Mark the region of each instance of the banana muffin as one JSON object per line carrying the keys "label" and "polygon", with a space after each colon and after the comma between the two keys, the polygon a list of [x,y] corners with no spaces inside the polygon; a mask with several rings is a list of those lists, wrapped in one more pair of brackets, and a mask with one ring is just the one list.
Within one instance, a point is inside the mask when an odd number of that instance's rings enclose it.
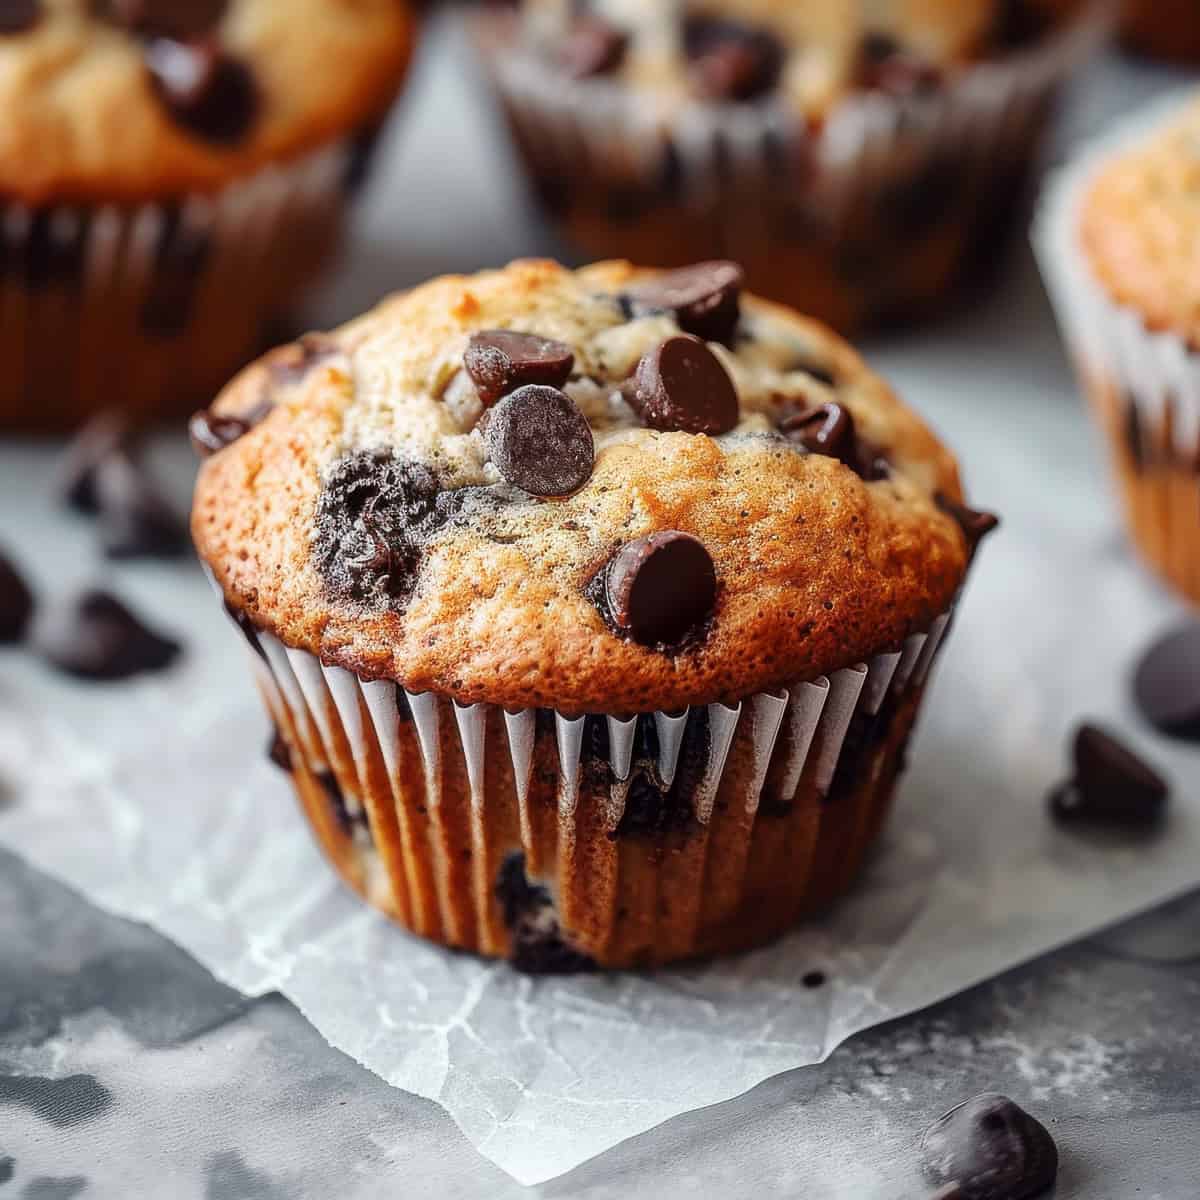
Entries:
{"label": "banana muffin", "polygon": [[332,245],[343,194],[360,169],[362,148],[392,101],[409,57],[414,25],[403,0],[47,0],[0,3],[0,345],[6,368],[0,386],[0,428],[63,429],[99,407],[121,407],[138,420],[195,407],[261,348],[263,328],[312,276]]}
{"label": "banana muffin", "polygon": [[480,24],[480,42],[517,143],[545,209],[588,255],[622,253],[665,267],[718,252],[744,264],[751,287],[846,329],[917,314],[944,301],[950,284],[976,274],[1019,208],[1041,132],[1058,85],[1104,27],[1103,0],[893,0],[867,5],[842,0],[789,4],[760,0],[522,0],[515,13],[489,14]]}
{"label": "banana muffin", "polygon": [[351,887],[420,935],[541,970],[644,965],[752,946],[778,934],[847,888],[884,818],[929,671],[976,544],[995,519],[965,507],[953,457],[847,345],[821,325],[743,293],[737,265],[714,261],[663,274],[616,261],[571,271],[549,261],[525,261],[471,277],[445,277],[393,298],[343,328],[278,350],[242,373],[191,427],[203,461],[193,508],[193,540],[242,634],[280,737],[277,749],[323,848]]}

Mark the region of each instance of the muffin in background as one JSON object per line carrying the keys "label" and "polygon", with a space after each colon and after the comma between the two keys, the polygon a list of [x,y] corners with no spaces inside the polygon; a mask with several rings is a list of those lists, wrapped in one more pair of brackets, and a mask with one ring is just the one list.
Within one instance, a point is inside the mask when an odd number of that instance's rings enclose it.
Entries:
{"label": "muffin in background", "polygon": [[319,842],[348,885],[417,934],[539,971],[647,965],[756,946],[831,902],[851,884],[885,818],[922,696],[976,543],[995,519],[964,507],[953,457],[846,344],[819,324],[742,293],[739,267],[714,261],[664,275],[615,261],[572,272],[548,261],[525,261],[470,277],[444,277],[389,300],[348,326],[275,352],[242,373],[192,426],[203,454],[191,525],[200,557],[242,635],[278,736],[274,758],[287,769]]}
{"label": "muffin in background", "polygon": [[686,3],[680,0],[591,0],[583,6],[560,0],[522,0],[515,12],[489,13],[479,23],[479,44],[544,210],[587,256],[623,254],[662,267],[720,254],[743,263],[751,288],[848,331],[873,323],[911,319],[945,305],[956,284],[976,281],[1020,210],[1043,128],[1060,84],[1108,28],[1112,6],[1104,0],[904,0],[866,6],[844,0],[788,4],[741,0]]}
{"label": "muffin in background", "polygon": [[1035,230],[1035,244],[1049,290],[1084,387],[1107,438],[1131,538],[1145,560],[1187,599],[1200,602],[1200,345],[1200,97],[1194,92],[1185,99],[1176,96],[1134,117],[1082,153],[1048,185]]}
{"label": "muffin in background", "polygon": [[1123,0],[1121,30],[1123,40],[1131,49],[1151,57],[1183,63],[1200,63],[1200,9],[1193,0]]}
{"label": "muffin in background", "polygon": [[99,409],[121,408],[135,421],[154,421],[193,409],[261,348],[264,329],[314,276],[334,245],[346,191],[361,174],[362,154],[403,79],[415,29],[404,0],[287,0],[199,0],[23,0],[0,7],[0,329],[0,429],[65,430]]}

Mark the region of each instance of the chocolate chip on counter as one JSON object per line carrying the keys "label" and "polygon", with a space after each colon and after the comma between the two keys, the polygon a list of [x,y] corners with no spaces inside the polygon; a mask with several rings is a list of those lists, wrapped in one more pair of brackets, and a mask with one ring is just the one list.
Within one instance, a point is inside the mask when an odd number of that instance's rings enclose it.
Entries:
{"label": "chocolate chip on counter", "polygon": [[119,680],[142,672],[161,670],[170,665],[181,652],[179,643],[150,629],[120,601],[104,591],[90,591],[53,612],[34,635],[35,648],[45,660],[64,673],[90,680]]}
{"label": "chocolate chip on counter", "polygon": [[191,443],[197,455],[202,458],[208,457],[227,447],[250,431],[269,415],[275,405],[267,397],[245,414],[236,416],[219,414],[211,409],[200,410],[191,417],[188,428]]}
{"label": "chocolate chip on counter", "polygon": [[668,339],[642,357],[636,369],[632,387],[626,388],[626,397],[645,425],[660,430],[715,435],[726,433],[736,427],[739,417],[738,399],[732,380],[722,363],[703,341],[690,335],[679,335]]}
{"label": "chocolate chip on counter", "polygon": [[0,0],[0,35],[23,33],[33,27],[38,21],[41,15],[41,0]]}
{"label": "chocolate chip on counter", "polygon": [[504,395],[523,385],[538,384],[558,388],[565,384],[571,373],[574,363],[574,352],[564,343],[529,333],[507,330],[486,330],[472,334],[464,355],[464,366],[478,393],[480,400],[486,405],[492,405]]}
{"label": "chocolate chip on counter", "polygon": [[291,751],[279,728],[275,725],[268,743],[267,752],[268,760],[283,771],[290,773],[292,769]]}
{"label": "chocolate chip on counter", "polygon": [[116,559],[148,557],[173,558],[182,555],[190,545],[186,524],[140,465],[127,454],[118,452],[102,460],[95,469],[94,488],[102,542],[106,556]]}
{"label": "chocolate chip on counter", "polygon": [[105,17],[140,35],[184,39],[196,37],[209,33],[221,22],[228,8],[228,0],[101,0],[100,9]]}
{"label": "chocolate chip on counter", "polygon": [[596,14],[584,12],[576,16],[558,49],[558,60],[561,67],[572,78],[581,79],[609,73],[617,69],[625,55],[630,40],[627,33]]}
{"label": "chocolate chip on counter", "polygon": [[935,503],[958,523],[968,544],[969,549],[973,553],[983,538],[999,526],[999,518],[993,513],[977,510],[953,500],[939,492],[935,496]]}
{"label": "chocolate chip on counter", "polygon": [[718,100],[752,100],[773,89],[779,78],[784,62],[784,50],[777,38],[767,30],[735,22],[693,15],[685,20],[683,35],[684,48],[689,60],[689,73],[694,90],[706,98]]}
{"label": "chocolate chip on counter", "polygon": [[923,58],[914,50],[902,46],[896,38],[887,33],[869,32],[862,38],[859,50],[858,81],[861,86],[899,96],[926,94],[937,89],[942,81],[940,72],[936,66]]}
{"label": "chocolate chip on counter", "polygon": [[679,531],[661,531],[624,544],[608,563],[604,580],[604,596],[613,624],[643,645],[674,644],[682,640],[711,614],[716,600],[716,574],[712,558],[703,544],[695,537]]}
{"label": "chocolate chip on counter", "polygon": [[780,430],[788,440],[803,447],[810,452],[836,458],[848,465],[853,465],[857,455],[857,442],[853,417],[848,409],[836,403],[824,403],[785,417],[780,423]]}
{"label": "chocolate chip on counter", "polygon": [[1171,737],[1191,741],[1200,741],[1200,625],[1189,625],[1159,638],[1143,654],[1135,670],[1132,687],[1134,700],[1144,719],[1157,729]]}
{"label": "chocolate chip on counter", "polygon": [[29,587],[15,566],[7,557],[0,553],[0,644],[19,642],[24,637],[34,610],[34,597]]}
{"label": "chocolate chip on counter", "polygon": [[1084,724],[1077,731],[1073,745],[1074,775],[1050,794],[1051,813],[1062,822],[1093,822],[1135,827],[1149,827],[1158,823],[1164,815],[1169,795],[1169,785],[1155,770],[1110,734],[1092,725]]}
{"label": "chocolate chip on counter", "polygon": [[176,122],[195,136],[224,146],[242,141],[254,120],[259,104],[258,88],[250,71],[244,64],[228,55],[214,41],[186,42],[156,37],[145,45],[145,61],[156,91]]}
{"label": "chocolate chip on counter", "polygon": [[1058,1168],[1058,1152],[1053,1138],[1041,1123],[1002,1094],[984,1093],[955,1106],[926,1129],[920,1148],[922,1171],[933,1184],[948,1187],[956,1185],[963,1200],[1029,1200],[1053,1186]]}
{"label": "chocolate chip on counter", "polygon": [[581,488],[590,478],[594,465],[594,440],[589,424],[577,406],[564,392],[550,386],[526,385],[505,396],[490,412],[483,435],[491,461],[506,481],[536,496],[547,497],[567,496]]}
{"label": "chocolate chip on counter", "polygon": [[129,452],[132,446],[132,437],[127,423],[121,415],[111,410],[99,414],[84,425],[68,445],[57,473],[57,490],[66,504],[80,512],[93,513],[97,511],[96,476],[99,465],[112,456]]}
{"label": "chocolate chip on counter", "polygon": [[665,311],[672,314],[681,330],[707,340],[729,343],[740,318],[740,294],[745,276],[739,264],[725,260],[713,260],[666,272],[647,282],[637,284],[622,296],[623,306],[635,315]]}

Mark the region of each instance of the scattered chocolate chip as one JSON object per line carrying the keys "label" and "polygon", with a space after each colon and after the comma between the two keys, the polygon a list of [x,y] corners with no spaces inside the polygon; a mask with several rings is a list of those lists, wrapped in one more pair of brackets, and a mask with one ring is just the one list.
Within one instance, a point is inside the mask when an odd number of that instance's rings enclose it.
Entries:
{"label": "scattered chocolate chip", "polygon": [[284,771],[290,773],[292,769],[291,754],[290,749],[279,728],[274,726],[271,737],[268,743],[267,756],[270,762]]}
{"label": "scattered chocolate chip", "polygon": [[258,90],[252,75],[244,64],[228,55],[214,41],[186,42],[156,37],[145,46],[145,61],[156,91],[176,122],[195,136],[217,144],[233,144],[241,141],[254,121],[259,105]]}
{"label": "scattered chocolate chip", "polygon": [[777,38],[767,30],[735,22],[700,16],[691,16],[685,20],[683,40],[693,87],[704,98],[723,100],[749,100],[757,98],[774,88],[782,71],[785,53]]}
{"label": "scattered chocolate chip", "polygon": [[30,589],[14,564],[0,553],[0,644],[19,642],[24,637],[34,610],[34,599]]}
{"label": "scattered chocolate chip", "polygon": [[182,40],[208,34],[221,22],[228,7],[228,0],[102,0],[101,10],[108,19],[144,36],[158,36]]}
{"label": "scattered chocolate chip", "polygon": [[1051,813],[1062,822],[1090,821],[1135,827],[1148,827],[1157,824],[1164,815],[1169,793],[1167,782],[1146,763],[1111,735],[1092,725],[1084,724],[1076,733],[1073,749],[1074,777],[1055,789],[1050,796]]}
{"label": "scattered chocolate chip", "polygon": [[632,387],[626,388],[626,397],[645,425],[660,430],[715,435],[726,433],[736,427],[739,417],[738,399],[733,383],[721,362],[703,341],[689,335],[680,335],[668,339],[642,357],[636,369]]}
{"label": "scattered chocolate chip", "polygon": [[969,550],[973,554],[983,538],[998,527],[999,519],[996,515],[982,510],[977,510],[953,500],[939,492],[935,496],[936,505],[953,518],[959,525],[967,542]]}
{"label": "scattered chocolate chip", "polygon": [[853,417],[848,409],[836,403],[825,403],[785,417],[780,423],[780,430],[789,441],[802,446],[810,452],[836,458],[851,466],[857,457],[857,442]]}
{"label": "scattered chocolate chip", "polygon": [[22,33],[33,27],[39,20],[41,13],[41,0],[0,0],[0,35]]}
{"label": "scattered chocolate chip", "polygon": [[937,89],[941,83],[941,74],[936,65],[924,59],[913,50],[902,46],[896,38],[887,33],[871,32],[865,35],[860,44],[858,71],[858,83],[865,88],[883,91],[896,96],[926,94]]}
{"label": "scattered chocolate chip", "polygon": [[132,438],[127,422],[119,413],[108,411],[99,414],[84,425],[68,445],[57,473],[57,489],[66,504],[80,512],[93,513],[97,512],[96,475],[98,466],[112,456],[131,451]]}
{"label": "scattered chocolate chip", "polygon": [[558,63],[569,76],[579,79],[606,74],[616,70],[624,57],[629,41],[628,34],[596,14],[584,12],[576,16],[558,49]]}
{"label": "scattered chocolate chip", "polygon": [[711,614],[716,598],[716,576],[713,561],[704,545],[697,538],[679,531],[661,531],[624,544],[609,561],[604,580],[604,595],[613,624],[642,645],[673,644],[680,642]]}
{"label": "scattered chocolate chip", "polygon": [[1146,721],[1168,736],[1190,741],[1200,740],[1200,625],[1188,625],[1159,638],[1143,654],[1134,672],[1133,694],[1136,705]]}
{"label": "scattered chocolate chip", "polygon": [[269,357],[268,364],[271,381],[278,386],[290,386],[301,382],[315,366],[342,353],[342,347],[336,339],[327,334],[316,332],[304,333],[295,341],[273,351]]}
{"label": "scattered chocolate chip", "polygon": [[553,900],[547,888],[530,882],[525,873],[525,859],[522,852],[508,854],[501,864],[494,890],[495,897],[500,906],[505,926],[511,933],[510,961],[515,969],[531,974],[566,974],[592,970],[595,966],[594,960],[571,947],[560,925]]}
{"label": "scattered chocolate chip", "polygon": [[149,476],[133,458],[121,451],[107,457],[97,464],[93,484],[103,546],[106,556],[116,559],[148,557],[173,558],[182,555],[190,546],[186,525]]}
{"label": "scattered chocolate chip", "polygon": [[506,481],[536,496],[545,497],[567,496],[581,488],[590,478],[594,465],[594,440],[588,422],[574,402],[556,387],[526,385],[504,397],[490,412],[483,437],[491,460]]}
{"label": "scattered chocolate chip", "polygon": [[507,330],[487,330],[472,334],[464,355],[464,366],[478,393],[480,400],[486,405],[492,405],[504,395],[523,385],[538,384],[558,389],[569,379],[574,363],[574,352],[564,343],[533,334]]}
{"label": "scattered chocolate chip", "polygon": [[170,665],[182,650],[177,642],[150,629],[120,601],[104,591],[90,591],[52,613],[44,624],[35,631],[34,644],[41,656],[58,669],[76,677],[94,680],[118,680],[146,671],[160,670]]}
{"label": "scattered chocolate chip", "polygon": [[924,1134],[921,1144],[921,1163],[924,1174],[934,1185],[957,1185],[963,1200],[1030,1200],[1053,1185],[1058,1169],[1058,1153],[1054,1140],[1043,1125],[1008,1098],[994,1093],[985,1093],[961,1103],[934,1122]]}
{"label": "scattered chocolate chip", "polygon": [[724,260],[713,260],[663,273],[630,289],[621,299],[622,305],[632,315],[669,311],[682,330],[707,340],[728,343],[732,338],[740,316],[740,296],[744,275],[739,264]]}

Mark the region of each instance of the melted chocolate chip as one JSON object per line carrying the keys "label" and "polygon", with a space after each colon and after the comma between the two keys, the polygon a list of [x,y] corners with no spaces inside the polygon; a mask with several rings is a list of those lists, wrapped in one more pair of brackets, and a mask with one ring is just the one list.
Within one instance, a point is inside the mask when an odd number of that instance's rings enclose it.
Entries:
{"label": "melted chocolate chip", "polygon": [[537,384],[558,388],[565,384],[571,373],[574,363],[574,352],[564,343],[533,334],[507,330],[488,330],[475,333],[470,339],[464,357],[464,366],[483,403],[488,406],[522,385]]}
{"label": "melted chocolate chip", "polygon": [[703,341],[689,335],[680,335],[668,339],[642,357],[636,369],[633,386],[626,390],[627,399],[645,425],[660,430],[715,435],[728,432],[736,426],[739,418],[738,398],[733,383],[721,362]]}
{"label": "melted chocolate chip", "polygon": [[263,400],[243,416],[224,415],[216,413],[211,409],[201,410],[193,415],[189,422],[189,434],[192,446],[199,457],[209,457],[235,442],[262,421],[273,410],[274,404],[268,398]]}
{"label": "melted chocolate chip", "polygon": [[1141,714],[1153,727],[1172,737],[1192,741],[1200,741],[1200,626],[1190,625],[1161,637],[1145,651],[1136,668],[1133,681],[1133,697]]}
{"label": "melted chocolate chip", "polygon": [[132,31],[144,36],[158,36],[182,40],[210,33],[222,20],[228,7],[228,0],[102,0],[100,7],[104,16]]}
{"label": "melted chocolate chip", "polygon": [[825,403],[786,417],[780,422],[780,430],[789,441],[802,446],[810,452],[836,458],[850,466],[857,460],[857,442],[853,418],[849,410],[837,403]]}
{"label": "melted chocolate chip", "polygon": [[740,318],[740,294],[744,276],[740,266],[727,260],[714,260],[664,273],[629,290],[621,299],[622,306],[631,316],[659,312],[671,312],[682,331],[708,340],[730,343]]}
{"label": "melted chocolate chip", "polygon": [[183,520],[139,463],[127,454],[118,452],[105,458],[97,465],[94,476],[94,489],[103,547],[107,557],[118,559],[149,557],[173,558],[181,555],[191,546]]}
{"label": "melted chocolate chip", "polygon": [[704,545],[691,535],[677,531],[661,531],[625,544],[616,553],[605,568],[603,595],[612,624],[642,645],[671,645],[679,643],[710,616],[716,601],[716,576],[713,561]]}
{"label": "melted chocolate chip", "polygon": [[182,650],[179,643],[152,630],[116,598],[102,591],[91,591],[53,613],[48,621],[36,631],[35,647],[44,659],[59,670],[76,677],[93,680],[118,680],[143,672],[161,670],[170,665]]}
{"label": "melted chocolate chip", "polygon": [[937,493],[934,498],[938,506],[958,523],[967,542],[969,550],[973,554],[983,538],[999,526],[999,517],[986,511],[976,510],[953,500],[941,493]]}
{"label": "melted chocolate chip", "polygon": [[576,16],[558,50],[558,61],[565,72],[573,78],[580,79],[610,73],[618,67],[623,59],[629,43],[628,34],[594,13],[582,13]]}
{"label": "melted chocolate chip", "polygon": [[115,455],[127,453],[132,449],[133,440],[127,422],[119,413],[108,411],[99,414],[84,425],[67,447],[57,474],[57,489],[65,503],[79,512],[95,513],[98,508],[96,489],[97,470],[101,463]]}
{"label": "melted chocolate chip", "polygon": [[941,85],[941,73],[935,65],[922,58],[914,51],[901,45],[893,35],[871,31],[865,35],[860,45],[858,71],[858,81],[861,86],[899,96],[925,94],[935,90]]}
{"label": "melted chocolate chip", "polygon": [[37,23],[41,15],[41,0],[0,0],[0,35],[15,34],[25,32]]}
{"label": "melted chocolate chip", "polygon": [[505,926],[511,933],[510,961],[516,969],[531,974],[559,974],[575,973],[595,969],[594,960],[571,947],[561,928],[551,895],[545,887],[530,883],[526,875],[524,854],[516,851],[505,858],[498,873],[494,894],[500,906]]}
{"label": "melted chocolate chip", "polygon": [[1163,818],[1169,794],[1168,784],[1156,771],[1111,735],[1095,726],[1085,724],[1077,731],[1073,749],[1075,776],[1055,789],[1050,796],[1051,813],[1062,822],[1089,821],[1134,827],[1152,827]]}
{"label": "melted chocolate chip", "polygon": [[292,772],[292,765],[290,749],[279,728],[274,726],[267,748],[267,756],[269,761],[282,770],[288,773]]}
{"label": "melted chocolate chip", "polygon": [[1002,1094],[986,1093],[961,1103],[934,1122],[925,1133],[920,1146],[923,1173],[936,1185],[957,1185],[963,1200],[1028,1200],[1051,1187],[1057,1174],[1058,1154],[1054,1140],[1042,1124]]}
{"label": "melted chocolate chip", "polygon": [[34,610],[34,596],[14,564],[0,553],[0,644],[19,642],[24,637]]}
{"label": "melted chocolate chip", "polygon": [[735,22],[693,15],[685,20],[683,40],[693,87],[702,97],[719,100],[750,100],[760,97],[775,87],[785,61],[783,48],[773,34],[764,29]]}
{"label": "melted chocolate chip", "polygon": [[186,42],[157,37],[146,45],[145,61],[156,91],[176,122],[195,136],[216,144],[227,145],[241,141],[250,129],[258,110],[259,96],[253,76],[244,64],[228,55],[214,41]]}
{"label": "melted chocolate chip", "polygon": [[554,387],[527,385],[507,395],[490,411],[483,436],[492,462],[507,482],[536,496],[545,497],[567,496],[581,488],[590,478],[594,464],[594,443],[589,423],[569,396]]}

